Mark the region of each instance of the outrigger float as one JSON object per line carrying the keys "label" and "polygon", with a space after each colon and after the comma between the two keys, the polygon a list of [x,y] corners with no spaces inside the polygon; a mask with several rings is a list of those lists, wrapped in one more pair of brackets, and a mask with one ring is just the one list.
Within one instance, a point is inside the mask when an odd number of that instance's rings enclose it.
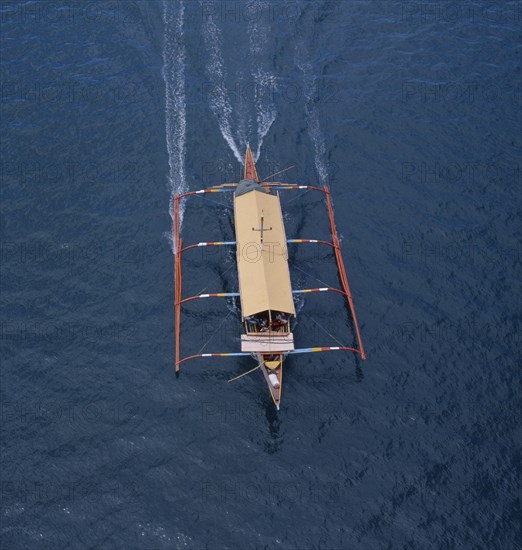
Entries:
{"label": "outrigger float", "polygon": [[[359,354],[362,359],[366,359],[351,293],[342,257],[340,244],[335,224],[330,192],[327,186],[321,187],[274,182],[265,183],[259,180],[251,150],[247,148],[244,166],[244,179],[237,183],[228,183],[177,195],[174,199],[174,230],[175,356],[175,369],[178,376],[181,363],[201,357],[253,356],[259,365],[251,370],[261,369],[266,381],[272,398],[278,410],[281,402],[283,369],[283,361],[286,356],[292,354],[334,351],[347,351]],[[226,353],[202,353],[180,359],[181,306],[196,299],[239,296],[241,304],[241,313],[244,332],[241,336],[241,351]],[[293,296],[297,294],[313,292],[334,292],[343,295],[347,300],[356,334],[357,348],[345,347],[320,347],[295,349],[291,325],[296,316]],[[183,247],[180,223],[180,201],[196,194],[234,192],[235,241],[215,242],[201,242]],[[203,294],[182,298],[182,273],[181,264],[182,254],[191,249],[205,246],[236,246],[239,292]],[[332,242],[309,239],[287,239],[283,222],[279,191],[284,191],[311,190],[321,192],[325,195],[331,230]],[[342,289],[326,287],[297,290],[292,289],[286,250],[288,244],[296,244],[311,243],[330,247],[334,252]]]}

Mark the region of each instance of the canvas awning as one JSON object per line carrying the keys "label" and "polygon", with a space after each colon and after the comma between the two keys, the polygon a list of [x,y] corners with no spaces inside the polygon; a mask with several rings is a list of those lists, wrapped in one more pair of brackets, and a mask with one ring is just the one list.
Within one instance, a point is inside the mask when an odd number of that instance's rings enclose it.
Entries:
{"label": "canvas awning", "polygon": [[263,187],[234,197],[235,226],[237,247],[237,261],[239,280],[239,287],[243,319],[268,310],[284,312],[295,316],[295,312],[287,256],[286,238],[279,197],[265,192]]}

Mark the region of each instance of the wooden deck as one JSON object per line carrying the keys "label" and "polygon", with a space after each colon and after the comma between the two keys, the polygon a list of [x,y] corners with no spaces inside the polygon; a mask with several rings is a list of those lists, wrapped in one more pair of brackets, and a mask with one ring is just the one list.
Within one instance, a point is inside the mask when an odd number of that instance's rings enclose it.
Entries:
{"label": "wooden deck", "polygon": [[283,333],[262,332],[254,334],[241,335],[241,352],[276,353],[285,352],[294,350],[294,341],[292,333]]}

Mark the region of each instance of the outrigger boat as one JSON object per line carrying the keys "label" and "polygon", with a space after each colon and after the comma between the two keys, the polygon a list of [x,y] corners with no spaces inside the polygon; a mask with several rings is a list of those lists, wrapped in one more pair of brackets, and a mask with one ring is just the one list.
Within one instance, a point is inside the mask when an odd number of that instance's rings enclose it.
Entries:
{"label": "outrigger boat", "polygon": [[[362,359],[366,359],[349,285],[342,257],[340,244],[335,224],[330,192],[327,186],[319,187],[260,181],[251,150],[247,148],[244,166],[244,178],[237,183],[228,183],[177,195],[174,199],[174,217],[175,325],[175,369],[178,376],[181,363],[201,357],[253,356],[259,365],[251,370],[261,369],[273,400],[278,410],[281,402],[283,369],[283,360],[287,355],[305,353],[333,351],[348,351],[359,354]],[[244,332],[241,336],[241,351],[225,353],[202,353],[180,359],[181,306],[193,300],[214,297],[238,297],[241,303],[241,314]],[[295,349],[291,322],[297,317],[293,299],[296,294],[327,291],[339,293],[346,298],[355,330],[358,347],[320,347]],[[181,259],[183,253],[194,248],[208,246],[236,246],[239,292],[204,294],[182,298],[182,278]],[[180,201],[196,194],[233,192],[234,204],[235,241],[201,242],[182,247],[180,220]],[[325,195],[331,230],[332,242],[308,239],[286,239],[279,193],[283,191],[311,190],[321,192]],[[312,243],[331,247],[334,253],[340,277],[341,289],[325,287],[298,290],[292,289],[287,254],[287,244]]]}

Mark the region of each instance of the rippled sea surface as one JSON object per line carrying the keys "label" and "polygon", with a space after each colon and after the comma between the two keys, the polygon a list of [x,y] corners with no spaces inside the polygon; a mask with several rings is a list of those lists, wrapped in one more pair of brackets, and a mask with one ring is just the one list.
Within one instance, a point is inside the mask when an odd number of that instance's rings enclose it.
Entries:
{"label": "rippled sea surface", "polygon": [[[1,230],[1,547],[7,549],[369,549],[520,549],[521,139],[521,3],[512,1],[400,2],[395,0],[297,1],[7,1],[1,2]],[[174,377],[172,220],[169,211],[173,194],[238,179],[247,142],[253,148],[262,177],[294,164],[281,178],[294,183],[330,184],[345,261],[368,359],[363,362],[347,352],[301,355],[286,360],[281,412],[276,413],[259,371],[229,384],[227,380],[255,366],[251,358],[202,359],[184,364],[179,380]],[[183,310],[181,355],[239,350],[239,306],[232,298],[194,301]],[[339,295],[310,294],[297,303],[296,346],[354,345],[354,326]],[[234,250],[225,247],[186,252],[183,295],[237,290]],[[183,242],[234,240],[233,219],[228,194],[188,200],[183,215]],[[325,206],[318,194],[287,192],[281,196],[288,238],[330,239]],[[295,245],[289,250],[293,287],[340,286],[331,251],[312,245]]]}

